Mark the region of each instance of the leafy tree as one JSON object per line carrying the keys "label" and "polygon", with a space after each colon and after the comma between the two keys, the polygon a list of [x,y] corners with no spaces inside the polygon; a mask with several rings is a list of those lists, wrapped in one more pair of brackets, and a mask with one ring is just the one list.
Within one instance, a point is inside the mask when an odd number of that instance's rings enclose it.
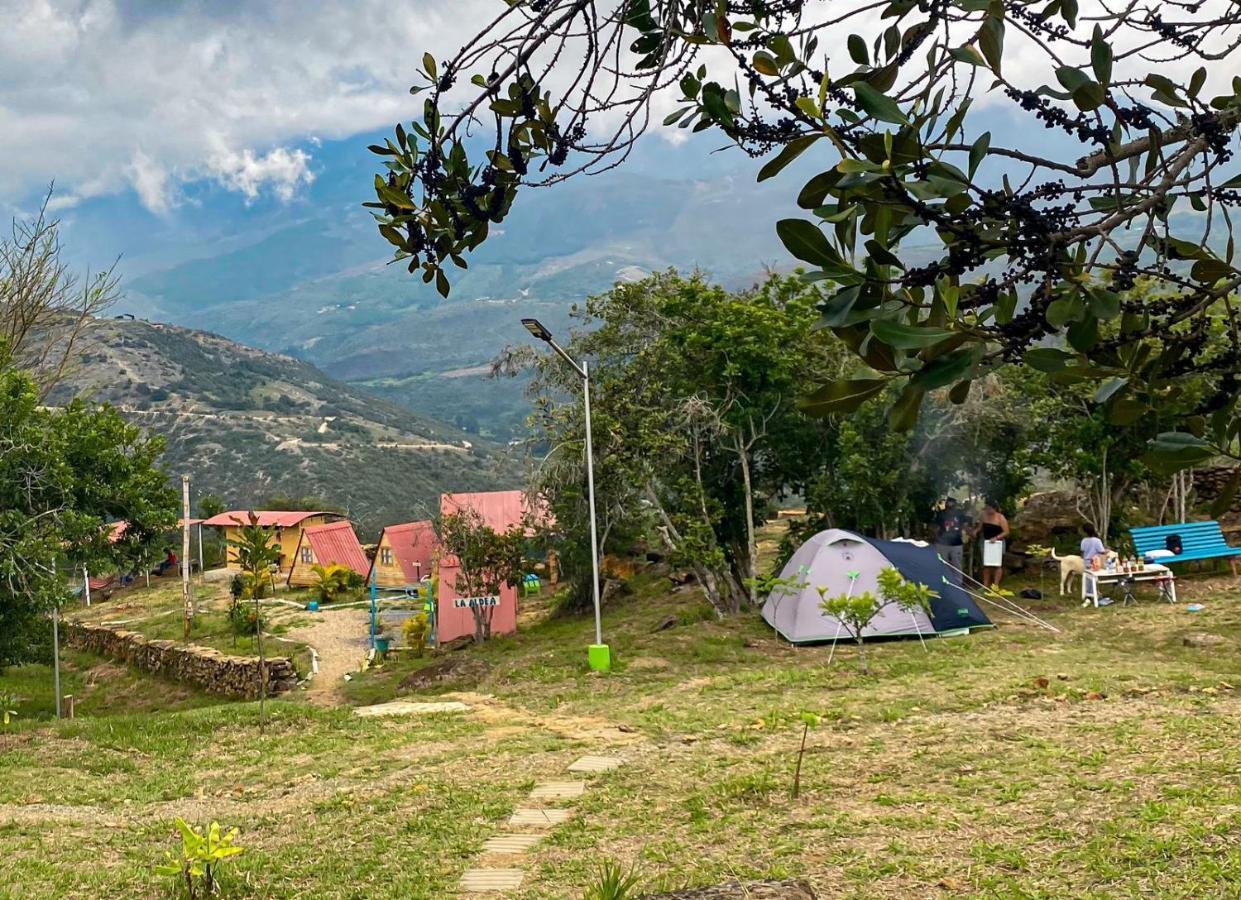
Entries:
{"label": "leafy tree", "polygon": [[244,575],[250,575],[251,584],[248,588],[256,602],[264,597],[268,587],[275,591],[273,567],[278,564],[280,551],[275,529],[260,526],[257,514],[250,510],[246,523],[237,528],[237,537],[228,541],[228,545],[236,550],[237,563]]}
{"label": "leafy tree", "polygon": [[265,728],[265,704],[267,681],[261,603],[268,585],[275,591],[274,572],[280,556],[280,548],[275,535],[275,529],[261,526],[257,514],[250,510],[247,523],[237,529],[237,538],[228,540],[228,544],[236,549],[237,561],[243,576],[243,591],[249,593],[254,601],[254,628],[260,665],[259,672],[260,728]]}
{"label": "leafy tree", "polygon": [[851,592],[828,597],[826,587],[815,588],[821,597],[820,607],[825,613],[838,619],[841,627],[857,644],[859,667],[863,674],[869,674],[863,637],[865,630],[878,614],[890,605],[913,615],[918,611],[929,612],[930,598],[937,595],[927,585],[906,581],[895,568],[887,567],[878,574],[879,593],[877,597],[868,590],[857,595]]}
{"label": "leafy tree", "polygon": [[481,644],[490,638],[495,607],[487,604],[482,600],[498,595],[503,585],[515,586],[520,582],[525,570],[524,562],[525,536],[520,526],[500,534],[486,524],[481,514],[469,507],[440,517],[437,526],[437,534],[444,556],[453,558],[458,567],[454,587],[459,596],[480,601],[470,606],[475,628],[474,641]]}
{"label": "leafy tree", "polygon": [[226,511],[227,507],[222,498],[215,494],[204,494],[198,498],[198,516],[205,519],[219,515]]}
{"label": "leafy tree", "polygon": [[[616,533],[646,532],[661,541],[675,565],[691,568],[719,613],[736,612],[755,592],[742,590],[754,577],[756,511],[791,487],[804,486],[830,427],[807,417],[796,405],[796,386],[817,373],[838,373],[846,363],[846,352],[830,334],[812,332],[815,296],[794,279],[773,278],[754,290],[731,294],[697,276],[685,278],[670,272],[613,288],[575,313],[583,328],[568,341],[571,354],[590,359],[600,541],[605,550]],[[532,419],[540,442],[553,448],[538,478],[539,491],[549,498],[558,525],[570,534],[588,534],[582,484],[584,424],[576,376],[555,357],[532,357],[536,373],[531,388],[538,411]]]}
{"label": "leafy tree", "polygon": [[[60,409],[41,406],[39,386],[32,378],[0,363],[0,667],[45,656],[50,629],[47,613],[66,598],[64,579],[69,566],[106,570],[133,558],[138,549],[156,540],[176,522],[176,495],[155,463],[165,446],[160,438],[149,438],[108,407],[93,408],[77,400]],[[122,541],[110,543],[108,523],[118,520],[129,523]]]}
{"label": "leafy tree", "polygon": [[[1241,332],[1230,295],[1240,286],[1228,214],[1238,180],[1229,168],[1241,115],[1241,82],[1234,80],[1241,9],[1234,5],[1104,6],[1080,16],[1076,0],[1035,7],[1019,0],[914,2],[910,0],[724,0],[718,3],[673,3],[666,0],[514,0],[456,52],[442,59],[425,53],[414,93],[424,94],[420,117],[371,150],[384,159],[385,172],[375,177],[377,227],[400,260],[447,296],[450,265],[460,266],[505,218],[522,190],[619,164],[650,121],[652,103],[667,90],[683,98],[664,126],[717,132],[752,156],[767,159],[758,178],[774,178],[799,156],[816,170],[795,195],[800,212],[776,224],[790,255],[810,265],[823,294],[822,324],[834,330],[871,369],[826,388],[818,412],[848,411],[894,384],[891,423],[910,429],[926,395],[951,386],[954,399],[999,366],[1020,361],[1071,380],[1116,384],[1124,399],[1156,411],[1162,395],[1190,371],[1208,376],[1211,388],[1183,420],[1184,430],[1154,446],[1175,465],[1237,450]],[[983,131],[972,104],[985,89],[1012,119],[1002,134]],[[1202,355],[1208,322],[1222,323],[1232,338],[1224,355]],[[1159,301],[1125,295],[1141,276],[1160,286]],[[1151,335],[1162,339],[1158,353],[1138,349]]]}

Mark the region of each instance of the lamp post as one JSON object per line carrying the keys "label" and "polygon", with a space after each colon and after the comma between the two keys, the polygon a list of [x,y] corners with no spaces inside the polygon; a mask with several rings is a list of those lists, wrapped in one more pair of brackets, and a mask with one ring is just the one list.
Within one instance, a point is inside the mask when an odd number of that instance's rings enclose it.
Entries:
{"label": "lamp post", "polygon": [[549,345],[582,379],[584,392],[585,446],[590,524],[590,539],[592,563],[592,591],[595,620],[595,643],[590,646],[588,653],[589,664],[593,670],[604,672],[611,671],[610,648],[603,641],[601,622],[600,580],[594,484],[589,372],[587,363],[584,359],[579,365],[553,338],[551,332],[536,319],[523,317],[522,324],[533,336]]}

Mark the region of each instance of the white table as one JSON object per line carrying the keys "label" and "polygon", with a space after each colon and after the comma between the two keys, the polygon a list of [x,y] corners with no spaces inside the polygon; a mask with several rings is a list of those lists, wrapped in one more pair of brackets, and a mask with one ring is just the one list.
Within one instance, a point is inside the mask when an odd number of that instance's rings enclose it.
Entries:
{"label": "white table", "polygon": [[1132,578],[1134,582],[1154,581],[1158,583],[1161,596],[1171,603],[1177,603],[1175,578],[1171,570],[1165,565],[1147,563],[1142,571],[1123,572],[1117,569],[1112,571],[1102,570],[1094,571],[1087,569],[1083,574],[1081,581],[1083,606],[1092,605],[1099,607],[1099,588],[1101,584],[1117,583],[1126,578]]}

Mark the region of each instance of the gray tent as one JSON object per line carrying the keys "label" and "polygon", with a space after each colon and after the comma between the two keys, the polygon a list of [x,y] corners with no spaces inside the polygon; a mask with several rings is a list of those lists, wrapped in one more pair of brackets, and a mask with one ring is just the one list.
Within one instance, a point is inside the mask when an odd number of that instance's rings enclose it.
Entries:
{"label": "gray tent", "polygon": [[949,571],[932,548],[908,542],[876,540],[838,529],[830,529],[814,535],[797,550],[781,572],[781,578],[805,584],[802,588],[773,590],[762,609],[763,618],[786,639],[794,643],[833,641],[849,636],[837,618],[821,611],[818,587],[826,588],[826,596],[852,593],[856,595],[869,591],[878,595],[878,574],[886,568],[894,567],[909,581],[925,584],[939,595],[932,599],[930,615],[921,610],[906,611],[892,605],[881,609],[863,633],[863,637],[929,636],[988,626],[990,621],[963,590],[949,579]]}

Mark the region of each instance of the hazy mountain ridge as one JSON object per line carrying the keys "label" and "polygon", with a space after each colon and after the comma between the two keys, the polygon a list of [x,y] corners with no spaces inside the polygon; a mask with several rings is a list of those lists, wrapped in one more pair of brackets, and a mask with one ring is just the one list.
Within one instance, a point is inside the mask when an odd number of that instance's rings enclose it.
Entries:
{"label": "hazy mountain ridge", "polygon": [[275,493],[318,496],[344,507],[368,534],[385,524],[419,518],[437,507],[440,492],[517,487],[521,482],[522,463],[504,449],[337,381],[303,361],[257,350],[205,332],[141,321],[110,320],[97,323],[80,363],[51,398],[54,403],[78,396],[115,405],[128,419],[168,439],[163,464],[172,476],[190,473],[196,492],[219,494],[230,506],[245,507]]}

